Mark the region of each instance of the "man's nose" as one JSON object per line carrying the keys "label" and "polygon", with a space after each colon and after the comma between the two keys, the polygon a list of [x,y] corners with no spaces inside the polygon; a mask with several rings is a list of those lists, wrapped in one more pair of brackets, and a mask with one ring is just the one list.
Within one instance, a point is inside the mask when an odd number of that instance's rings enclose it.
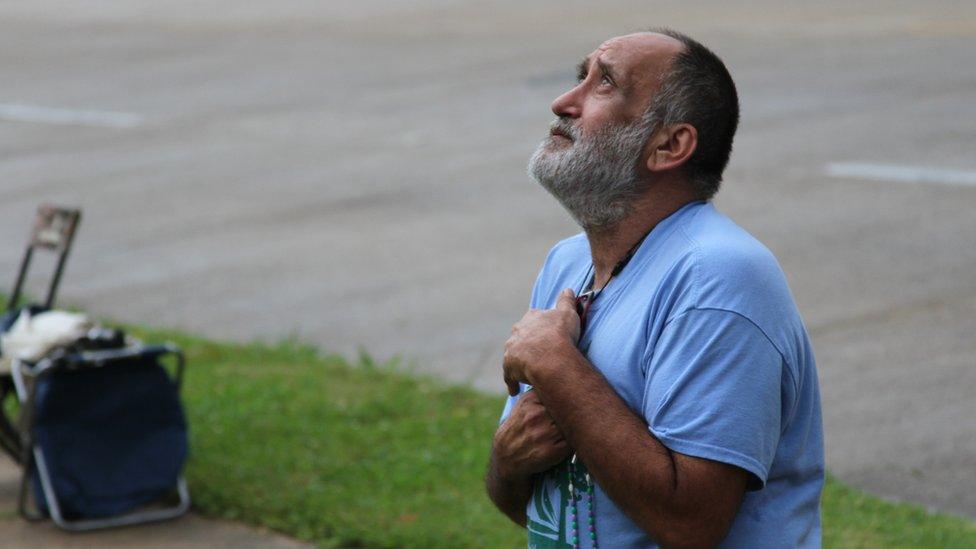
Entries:
{"label": "man's nose", "polygon": [[574,118],[578,118],[581,113],[581,109],[578,96],[579,86],[576,86],[555,99],[551,105],[551,109],[554,114],[561,118],[565,117]]}

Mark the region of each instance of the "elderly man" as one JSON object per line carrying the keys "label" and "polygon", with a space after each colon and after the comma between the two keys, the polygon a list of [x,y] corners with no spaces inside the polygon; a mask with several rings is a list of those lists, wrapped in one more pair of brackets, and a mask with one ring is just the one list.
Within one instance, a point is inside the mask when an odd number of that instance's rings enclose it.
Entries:
{"label": "elderly man", "polygon": [[495,437],[486,483],[491,500],[514,521],[527,527],[529,547],[651,547],[656,546],[815,547],[820,545],[819,501],[824,478],[821,417],[817,377],[810,343],[780,267],[767,249],[708,202],[718,190],[739,118],[735,86],[722,61],[698,42],[670,30],[616,37],[601,45],[580,63],[578,84],[555,100],[551,108],[558,118],[530,161],[529,171],[571,214],[585,231],[554,246],[534,286],[530,310],[513,328],[505,350],[504,377],[511,395]]}

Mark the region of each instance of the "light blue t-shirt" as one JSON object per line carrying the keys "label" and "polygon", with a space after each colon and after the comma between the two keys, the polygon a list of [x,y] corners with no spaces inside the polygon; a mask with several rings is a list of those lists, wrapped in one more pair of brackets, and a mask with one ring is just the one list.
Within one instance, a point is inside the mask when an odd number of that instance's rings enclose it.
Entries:
{"label": "light blue t-shirt", "polygon": [[[820,547],[820,499],[824,478],[823,441],[818,381],[810,342],[783,275],[774,257],[764,246],[707,202],[692,202],[657,224],[619,275],[615,277],[592,304],[579,347],[630,408],[647,422],[650,434],[675,452],[732,464],[751,473],[751,484],[722,547]],[[565,547],[569,538],[568,468],[565,463],[538,477],[527,509],[529,547]],[[552,309],[562,288],[571,288],[578,293],[586,283],[591,261],[588,240],[581,234],[558,243],[550,253],[533,289],[531,308]],[[594,496],[594,523],[598,545],[605,547],[656,547],[653,540],[620,511],[597,484]],[[578,504],[579,543],[590,547],[585,505]],[[509,398],[502,416],[504,420],[518,397]]]}

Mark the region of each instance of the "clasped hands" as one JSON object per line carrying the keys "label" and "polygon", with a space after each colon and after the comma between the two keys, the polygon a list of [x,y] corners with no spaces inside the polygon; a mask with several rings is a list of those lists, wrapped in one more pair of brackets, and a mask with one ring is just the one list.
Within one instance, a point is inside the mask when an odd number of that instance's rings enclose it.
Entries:
{"label": "clasped hands", "polygon": [[503,362],[504,380],[507,386],[509,394],[513,396],[519,394],[519,382],[533,385],[538,369],[553,366],[551,359],[558,350],[569,348],[574,349],[580,336],[580,320],[576,310],[576,299],[572,290],[566,289],[559,294],[555,308],[548,310],[530,309],[512,328],[510,338],[506,341]]}
{"label": "clasped hands", "polygon": [[[531,390],[522,394],[509,416],[496,432],[494,445],[500,476],[509,479],[523,479],[553,467],[573,454],[562,433],[541,401],[537,390]],[[511,395],[518,395],[520,381],[534,386],[535,375],[540,368],[559,366],[550,360],[562,348],[574,349],[580,334],[580,326],[574,294],[570,289],[560,293],[555,309],[548,310],[530,310],[513,326],[510,338],[506,341],[503,365],[505,382]]]}

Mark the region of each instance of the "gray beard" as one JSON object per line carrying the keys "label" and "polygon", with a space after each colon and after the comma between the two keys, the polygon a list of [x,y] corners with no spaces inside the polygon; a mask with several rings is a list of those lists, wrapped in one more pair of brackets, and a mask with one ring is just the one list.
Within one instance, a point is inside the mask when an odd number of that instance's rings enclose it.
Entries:
{"label": "gray beard", "polygon": [[638,158],[649,136],[650,121],[643,119],[626,126],[606,126],[590,137],[580,138],[579,133],[566,119],[559,119],[552,124],[574,137],[572,144],[556,149],[550,148],[555,138],[550,136],[539,145],[529,161],[528,174],[557,199],[583,229],[588,231],[610,229],[633,212],[633,201],[639,195],[640,179],[638,172]]}

